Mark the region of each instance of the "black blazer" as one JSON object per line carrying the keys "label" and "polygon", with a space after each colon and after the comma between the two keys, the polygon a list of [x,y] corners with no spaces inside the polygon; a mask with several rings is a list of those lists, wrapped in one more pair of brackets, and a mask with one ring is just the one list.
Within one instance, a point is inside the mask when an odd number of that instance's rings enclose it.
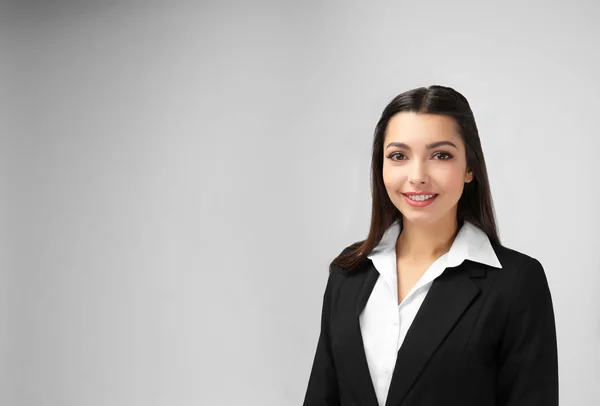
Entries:
{"label": "black blazer", "polygon": [[[544,269],[537,259],[500,245],[492,244],[503,269],[498,269],[468,260],[456,267],[447,269],[433,283],[412,324],[398,353],[385,406],[553,406],[558,405],[558,376],[557,343],[553,305]],[[368,368],[359,325],[359,316],[367,301],[379,274],[368,257],[350,273],[333,265],[324,291],[320,333],[303,406],[378,406],[377,400]]]}

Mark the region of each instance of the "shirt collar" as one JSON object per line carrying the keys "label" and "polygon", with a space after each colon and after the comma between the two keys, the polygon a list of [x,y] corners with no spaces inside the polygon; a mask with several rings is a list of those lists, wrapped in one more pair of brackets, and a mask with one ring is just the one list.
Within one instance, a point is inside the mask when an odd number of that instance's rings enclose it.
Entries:
{"label": "shirt collar", "polygon": [[[469,260],[498,268],[502,268],[488,237],[482,229],[465,220],[452,244],[450,250],[435,261],[429,268],[406,296],[408,298],[423,286],[428,284],[443,273],[447,267],[456,267],[466,260]],[[397,299],[397,279],[396,242],[401,230],[400,221],[396,220],[385,232],[378,244],[367,257],[372,260],[374,266]]]}
{"label": "shirt collar", "polygon": [[[465,260],[469,260],[502,269],[502,265],[497,257],[489,239],[486,233],[474,224],[465,220],[462,226],[453,242],[449,251],[445,255],[447,256],[446,263],[446,267],[454,267],[459,265]],[[379,259],[392,251],[395,255],[395,248],[397,239],[401,231],[401,227],[398,219],[386,230],[382,238],[378,244],[367,257],[373,260]]]}

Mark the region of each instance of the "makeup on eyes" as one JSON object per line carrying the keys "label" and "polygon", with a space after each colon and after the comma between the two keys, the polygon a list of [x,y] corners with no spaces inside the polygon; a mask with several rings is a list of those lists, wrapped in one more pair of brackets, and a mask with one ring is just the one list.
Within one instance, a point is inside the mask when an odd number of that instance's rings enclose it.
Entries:
{"label": "makeup on eyes", "polygon": [[[446,158],[438,159],[439,160],[449,160],[455,157],[451,153],[444,151],[438,151],[434,153],[433,152],[432,156],[440,155],[447,156]],[[393,152],[387,155],[387,158],[392,160],[395,161],[402,161],[406,159],[393,159],[394,157],[399,156],[406,156],[404,153],[396,151]]]}

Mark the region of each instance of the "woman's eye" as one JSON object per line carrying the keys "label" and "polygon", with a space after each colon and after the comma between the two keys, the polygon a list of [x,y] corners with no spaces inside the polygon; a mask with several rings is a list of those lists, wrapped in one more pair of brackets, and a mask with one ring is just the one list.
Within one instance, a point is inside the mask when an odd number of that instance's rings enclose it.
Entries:
{"label": "woman's eye", "polygon": [[434,156],[441,157],[440,159],[443,160],[447,160],[452,158],[452,155],[446,152],[437,152],[439,153],[435,153]]}
{"label": "woman's eye", "polygon": [[403,159],[399,159],[401,158],[395,159],[395,157],[405,157],[405,155],[401,153],[397,152],[395,152],[388,155],[388,157],[389,159],[397,161],[400,160],[405,160]]}

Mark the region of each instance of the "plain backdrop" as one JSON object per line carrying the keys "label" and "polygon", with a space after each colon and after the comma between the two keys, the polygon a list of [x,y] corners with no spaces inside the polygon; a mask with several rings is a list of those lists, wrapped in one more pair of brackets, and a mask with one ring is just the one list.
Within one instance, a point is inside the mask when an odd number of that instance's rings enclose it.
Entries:
{"label": "plain backdrop", "polygon": [[352,1],[41,1],[3,1],[0,10],[0,125],[1,141],[0,404],[10,406],[301,405],[317,342],[322,298],[330,261],[346,246],[367,236],[370,214],[370,151],[374,127],[385,105],[397,94],[416,87],[440,84],[453,87],[468,97],[476,118],[487,163],[502,244],[537,258],[544,265],[554,300],[559,345],[560,395],[562,405],[592,406],[600,404],[600,219],[598,113],[600,102],[600,3],[596,1]]}

